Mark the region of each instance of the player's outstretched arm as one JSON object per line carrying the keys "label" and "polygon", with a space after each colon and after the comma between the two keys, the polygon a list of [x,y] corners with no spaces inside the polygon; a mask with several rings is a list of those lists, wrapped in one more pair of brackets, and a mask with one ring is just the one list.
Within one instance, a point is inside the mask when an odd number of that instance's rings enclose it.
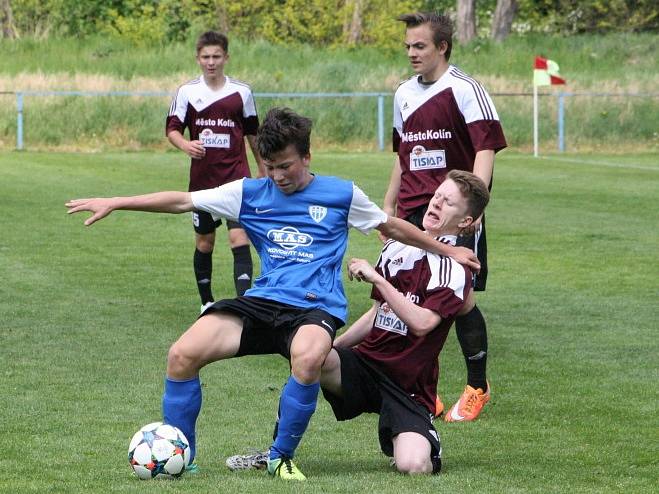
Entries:
{"label": "player's outstretched arm", "polygon": [[366,260],[353,258],[348,265],[350,279],[355,279],[359,281],[366,281],[373,284],[378,290],[386,302],[393,311],[408,327],[411,333],[417,336],[424,336],[434,329],[441,322],[441,317],[435,312],[417,305],[400,292],[371,266]]}
{"label": "player's outstretched arm", "polygon": [[389,216],[386,222],[379,225],[377,228],[384,236],[412,246],[420,248],[433,253],[454,258],[458,262],[469,267],[473,271],[478,272],[480,269],[480,264],[477,257],[472,250],[464,247],[459,247],[453,246],[439,242],[410,223],[402,219]]}
{"label": "player's outstretched arm", "polygon": [[67,213],[71,214],[83,211],[89,211],[93,214],[83,223],[88,226],[105,217],[115,210],[126,210],[169,213],[175,214],[192,211],[194,207],[189,192],[166,191],[136,196],[105,198],[96,198],[74,199],[64,204],[68,209]]}
{"label": "player's outstretched arm", "polygon": [[365,338],[372,328],[378,305],[375,301],[371,308],[366,312],[335,340],[333,346],[340,348],[350,348],[360,343]]}

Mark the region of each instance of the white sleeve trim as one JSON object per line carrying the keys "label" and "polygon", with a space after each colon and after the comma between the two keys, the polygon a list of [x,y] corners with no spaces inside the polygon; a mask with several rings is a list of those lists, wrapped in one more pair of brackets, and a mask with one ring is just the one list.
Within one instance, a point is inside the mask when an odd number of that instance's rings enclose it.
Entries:
{"label": "white sleeve trim", "polygon": [[246,118],[257,115],[254,98],[252,93],[250,90],[246,90],[242,92],[243,106],[243,117]]}
{"label": "white sleeve trim", "polygon": [[175,116],[179,119],[181,123],[184,123],[186,117],[188,102],[188,95],[186,86],[184,85],[179,88],[172,102],[170,109],[169,116]]}
{"label": "white sleeve trim", "polygon": [[191,198],[195,209],[207,212],[211,214],[214,220],[221,218],[238,221],[242,202],[243,178],[220,186],[215,188],[197,191],[191,193]]}
{"label": "white sleeve trim", "polygon": [[393,118],[393,128],[398,132],[399,136],[402,136],[403,122],[402,114],[401,113],[400,106],[398,102],[398,96],[399,94],[397,90],[394,96],[393,101],[394,99]]}
{"label": "white sleeve trim", "polygon": [[355,228],[365,235],[373,229],[387,221],[388,215],[369,199],[363,191],[353,183],[353,195],[348,217],[348,225]]}

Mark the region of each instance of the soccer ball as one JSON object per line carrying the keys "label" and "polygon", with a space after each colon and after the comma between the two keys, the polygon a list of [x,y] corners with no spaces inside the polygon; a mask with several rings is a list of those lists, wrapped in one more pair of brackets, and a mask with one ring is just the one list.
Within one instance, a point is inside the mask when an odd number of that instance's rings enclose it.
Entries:
{"label": "soccer ball", "polygon": [[190,449],[188,441],[182,432],[176,427],[158,422],[154,422],[143,427],[132,437],[128,450],[128,461],[135,474],[141,479],[162,478],[176,478],[183,474],[190,461]]}

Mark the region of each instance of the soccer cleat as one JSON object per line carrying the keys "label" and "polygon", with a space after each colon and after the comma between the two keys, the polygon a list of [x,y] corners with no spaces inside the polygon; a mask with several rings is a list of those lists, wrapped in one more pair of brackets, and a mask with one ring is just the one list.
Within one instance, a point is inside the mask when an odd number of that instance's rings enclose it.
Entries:
{"label": "soccer cleat", "polygon": [[438,394],[436,397],[435,407],[435,411],[434,415],[436,419],[437,418],[441,416],[444,411],[444,405],[439,396]]}
{"label": "soccer cleat", "polygon": [[268,467],[267,465],[268,474],[275,477],[279,477],[285,480],[293,480],[304,481],[306,478],[289,458],[282,457],[268,461]]}
{"label": "soccer cleat", "polygon": [[210,301],[205,304],[201,305],[200,311],[200,315],[203,315],[207,308],[211,306],[215,303],[214,301]]}
{"label": "soccer cleat", "polygon": [[230,470],[235,471],[254,469],[261,470],[266,468],[268,464],[269,450],[263,451],[254,450],[251,453],[243,455],[235,455],[227,458],[226,465]]}
{"label": "soccer cleat", "polygon": [[488,382],[485,394],[481,388],[474,389],[472,386],[467,385],[459,400],[449,410],[445,417],[446,422],[472,421],[476,419],[480,413],[483,407],[490,399],[490,387]]}
{"label": "soccer cleat", "polygon": [[198,474],[200,470],[197,463],[196,462],[192,462],[185,467],[185,473],[189,475],[194,475]]}

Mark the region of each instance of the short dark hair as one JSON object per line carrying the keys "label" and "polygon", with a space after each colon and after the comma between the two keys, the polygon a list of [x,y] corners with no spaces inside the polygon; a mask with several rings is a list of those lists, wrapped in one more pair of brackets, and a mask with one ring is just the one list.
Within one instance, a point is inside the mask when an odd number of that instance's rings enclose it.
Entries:
{"label": "short dark hair", "polygon": [[455,183],[462,194],[467,200],[467,213],[475,219],[481,216],[489,201],[490,195],[486,184],[478,177],[472,173],[461,170],[451,170],[446,177]]}
{"label": "short dark hair", "polygon": [[442,41],[447,42],[447,49],[445,53],[445,58],[447,62],[450,58],[452,47],[453,24],[449,16],[431,12],[417,12],[399,16],[397,20],[404,22],[407,28],[414,27],[425,24],[429,25],[433,33],[433,41],[435,46],[439,47]]}
{"label": "short dark hair", "polygon": [[214,31],[207,31],[200,35],[198,39],[196,44],[196,48],[197,54],[201,51],[201,49],[207,46],[220,46],[226,54],[228,52],[228,48],[229,44],[227,36],[221,33]]}
{"label": "short dark hair", "polygon": [[283,108],[275,107],[268,112],[263,122],[259,128],[256,137],[259,154],[266,159],[272,159],[273,155],[284,150],[284,149],[293,143],[300,156],[304,156],[310,153],[310,137],[312,126],[312,120],[297,114],[289,108]]}

